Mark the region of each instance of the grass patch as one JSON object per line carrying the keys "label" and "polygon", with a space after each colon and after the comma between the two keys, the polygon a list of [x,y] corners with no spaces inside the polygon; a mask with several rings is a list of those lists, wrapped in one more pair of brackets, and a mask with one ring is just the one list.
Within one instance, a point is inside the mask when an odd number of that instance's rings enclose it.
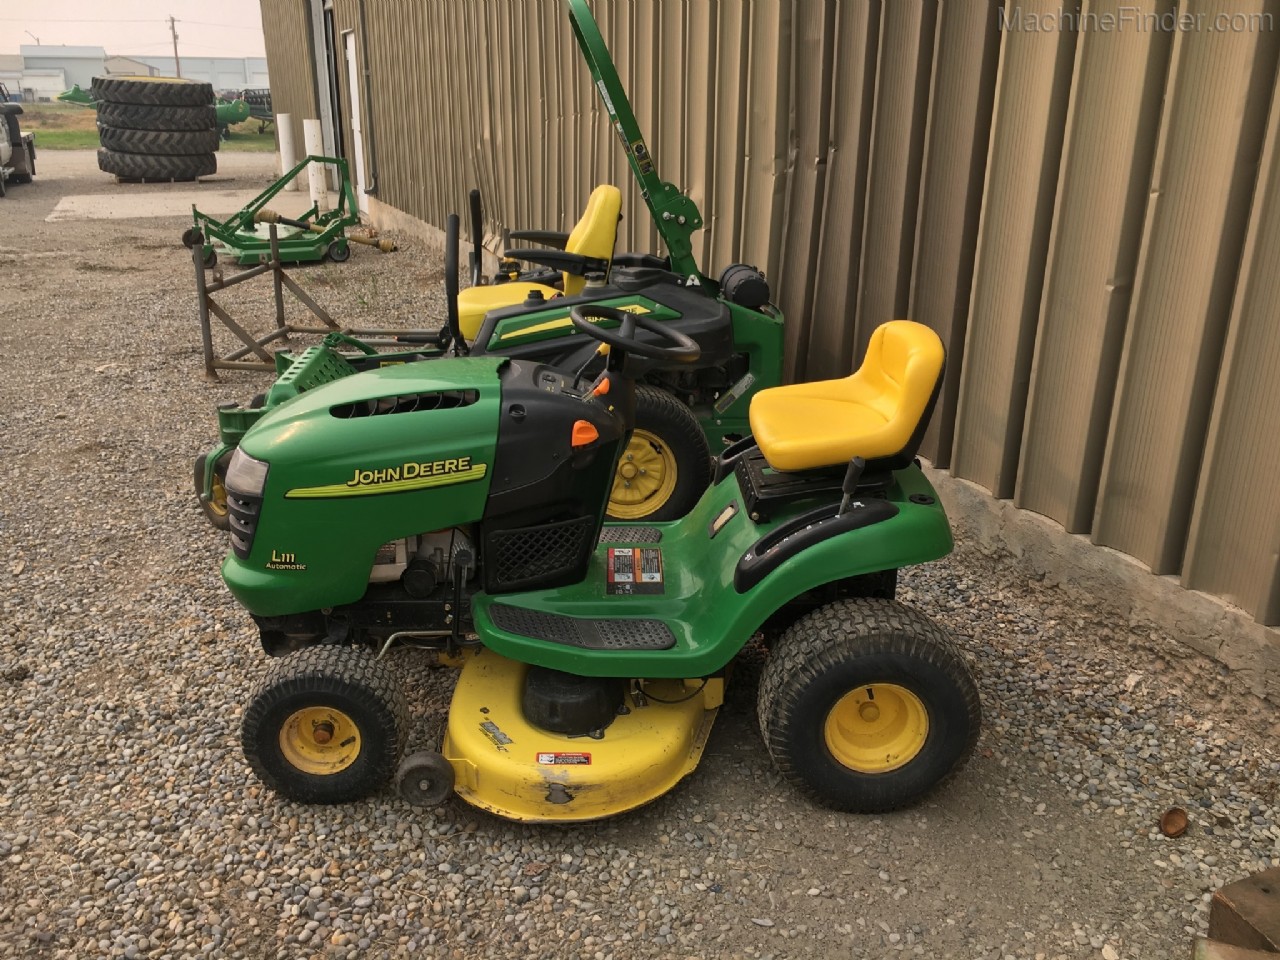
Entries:
{"label": "grass patch", "polygon": [[[60,103],[23,104],[24,112],[19,119],[22,131],[36,133],[36,149],[96,149],[99,145],[95,109]],[[276,146],[273,129],[259,132],[259,121],[251,119],[243,123],[230,126],[231,137],[221,142],[220,150],[228,152],[275,152]]]}
{"label": "grass patch", "polygon": [[232,125],[230,129],[230,137],[222,141],[221,150],[235,152],[275,152],[276,144],[273,125],[264,132],[259,132],[260,122],[254,118],[243,123]]}

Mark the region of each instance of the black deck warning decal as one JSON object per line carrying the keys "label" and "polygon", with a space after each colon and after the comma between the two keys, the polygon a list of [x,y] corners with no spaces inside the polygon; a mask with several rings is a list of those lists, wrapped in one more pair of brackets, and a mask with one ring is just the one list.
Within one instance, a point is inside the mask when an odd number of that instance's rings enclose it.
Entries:
{"label": "black deck warning decal", "polygon": [[624,547],[607,549],[607,578],[606,593],[613,595],[661,594],[665,592],[661,549],[652,547],[641,548]]}

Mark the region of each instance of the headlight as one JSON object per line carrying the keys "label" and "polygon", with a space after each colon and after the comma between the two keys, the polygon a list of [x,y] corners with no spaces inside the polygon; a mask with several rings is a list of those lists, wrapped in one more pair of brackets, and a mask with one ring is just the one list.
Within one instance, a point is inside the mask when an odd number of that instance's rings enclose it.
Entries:
{"label": "headlight", "polygon": [[244,496],[261,497],[265,486],[269,464],[246,455],[241,448],[237,447],[228,466],[225,483],[228,490]]}

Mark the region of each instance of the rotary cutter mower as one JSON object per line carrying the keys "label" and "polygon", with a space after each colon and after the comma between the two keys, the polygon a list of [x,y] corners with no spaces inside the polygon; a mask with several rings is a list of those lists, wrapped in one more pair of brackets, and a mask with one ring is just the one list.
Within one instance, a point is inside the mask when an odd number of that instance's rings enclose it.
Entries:
{"label": "rotary cutter mower", "polygon": [[[763,739],[778,770],[811,798],[834,809],[871,813],[912,804],[956,772],[972,751],[981,725],[977,686],[941,627],[894,599],[899,568],[940,558],[953,547],[947,517],[914,457],[938,394],[945,355],[936,333],[907,320],[877,328],[859,369],[844,379],[760,390],[749,404],[750,434],[715,458],[710,486],[683,519],[639,525],[603,521],[616,470],[634,430],[637,384],[654,370],[699,362],[700,343],[669,323],[626,309],[625,292],[607,290],[569,308],[574,336],[595,347],[600,363],[570,368],[521,357],[477,355],[376,367],[317,386],[264,413],[240,438],[225,476],[232,548],[221,570],[229,589],[256,621],[265,650],[277,658],[257,686],[244,713],[241,744],[256,775],[280,794],[303,802],[342,803],[376,792],[393,778],[406,800],[434,806],[453,796],[499,816],[526,822],[583,822],[629,811],[664,794],[697,766],[721,703],[733,659],[754,636],[763,635],[770,652],[759,685],[758,712]],[[461,669],[439,749],[407,751],[407,707],[388,650],[411,646]],[[568,0],[570,18],[597,83],[619,84],[585,0]],[[720,304],[715,292],[700,291],[709,311]]]}

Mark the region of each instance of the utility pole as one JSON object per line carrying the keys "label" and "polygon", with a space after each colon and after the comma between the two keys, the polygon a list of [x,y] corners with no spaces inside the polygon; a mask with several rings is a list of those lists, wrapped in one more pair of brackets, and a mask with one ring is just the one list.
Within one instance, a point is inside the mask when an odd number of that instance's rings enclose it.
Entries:
{"label": "utility pole", "polygon": [[182,78],[180,63],[178,53],[178,35],[176,32],[176,22],[174,17],[170,16],[170,22],[173,44],[175,63],[175,72],[177,77]]}

